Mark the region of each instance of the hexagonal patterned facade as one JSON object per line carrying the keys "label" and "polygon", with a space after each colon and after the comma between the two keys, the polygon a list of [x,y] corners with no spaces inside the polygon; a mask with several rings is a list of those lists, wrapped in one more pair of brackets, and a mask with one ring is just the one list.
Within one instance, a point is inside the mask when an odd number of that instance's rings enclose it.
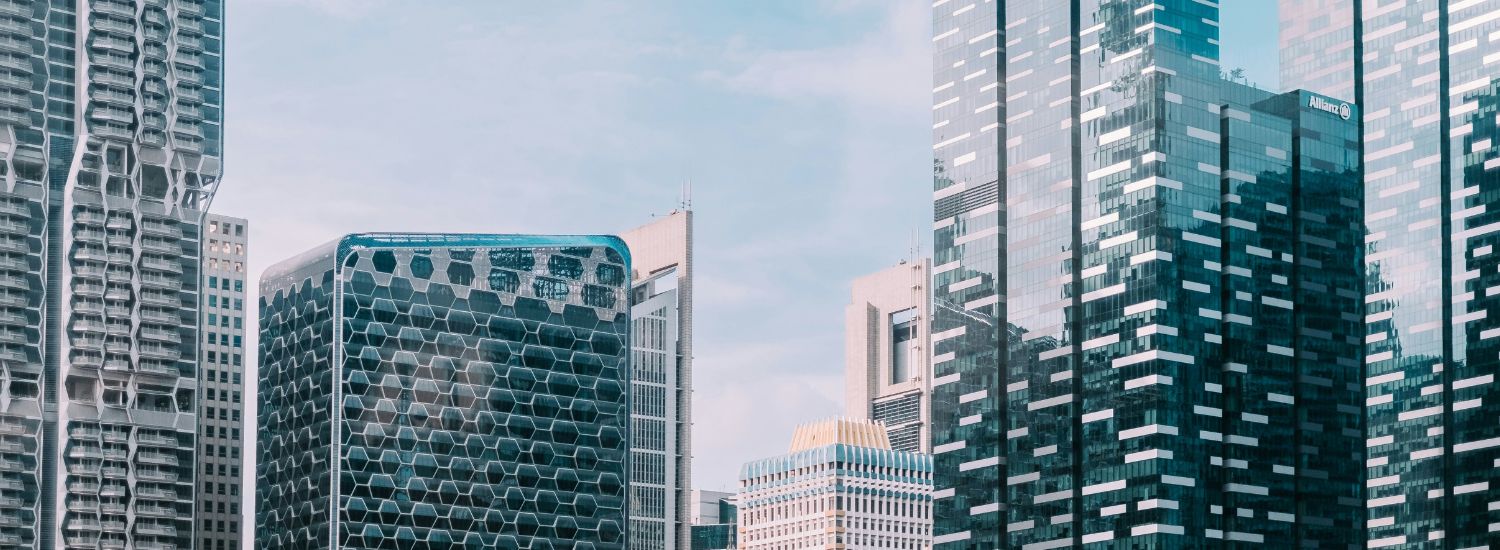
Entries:
{"label": "hexagonal patterned facade", "polygon": [[260,283],[260,388],[256,541],[257,548],[418,548],[605,549],[624,548],[629,369],[629,254],[623,242],[613,237],[361,234],[348,236],[267,270]]}

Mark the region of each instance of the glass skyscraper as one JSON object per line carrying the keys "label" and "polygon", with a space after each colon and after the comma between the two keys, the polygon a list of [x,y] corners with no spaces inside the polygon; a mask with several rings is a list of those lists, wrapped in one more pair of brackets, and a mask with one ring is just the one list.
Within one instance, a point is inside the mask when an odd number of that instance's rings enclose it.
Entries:
{"label": "glass skyscraper", "polygon": [[0,215],[0,548],[188,548],[194,544],[194,493],[197,440],[201,220],[222,175],[222,3],[218,0],[9,0],[0,3]]}
{"label": "glass skyscraper", "polygon": [[1500,239],[1500,151],[1496,148],[1500,82],[1500,3],[1485,0],[1387,1],[1322,0],[1316,4],[1282,0],[1283,18],[1304,18],[1317,23],[1282,27],[1282,81],[1324,93],[1350,93],[1361,104],[1365,174],[1365,367],[1369,548],[1492,548],[1500,530],[1500,389],[1494,382],[1500,367],[1500,314],[1489,312],[1500,305],[1500,256],[1493,252]]}
{"label": "glass skyscraper", "polygon": [[632,252],[632,296],[631,455],[629,530],[633,550],[674,550],[686,547],[690,538],[691,415],[693,266],[692,257],[692,211],[680,210],[620,235]]}
{"label": "glass skyscraper", "polygon": [[1272,548],[1343,547],[1361,533],[1362,479],[1349,465],[1363,461],[1359,257],[1338,248],[1361,237],[1357,103],[1302,91],[1277,95],[1225,81],[1218,63],[1219,9],[1203,0],[1106,0],[974,2],[941,0],[934,3],[934,93],[933,424],[935,539],[938,548],[1059,548],[1079,546],[1194,548],[1262,544]]}
{"label": "glass skyscraper", "polygon": [[424,548],[625,548],[630,314],[630,253],[618,238],[489,235],[359,234],[345,237],[269,268],[261,280],[256,545],[261,549]]}

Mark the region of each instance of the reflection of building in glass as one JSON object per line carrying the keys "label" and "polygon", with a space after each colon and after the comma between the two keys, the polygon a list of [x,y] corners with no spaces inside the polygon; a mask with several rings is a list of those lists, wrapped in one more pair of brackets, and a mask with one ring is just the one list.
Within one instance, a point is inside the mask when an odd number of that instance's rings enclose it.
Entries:
{"label": "reflection of building in glass", "polygon": [[0,548],[188,548],[197,545],[194,495],[200,446],[197,434],[202,220],[221,178],[223,56],[222,2],[195,0],[98,0],[55,2],[16,0],[0,4],[0,280]]}
{"label": "reflection of building in glass", "polygon": [[632,437],[629,517],[632,549],[680,549],[688,538],[691,461],[692,261],[692,211],[678,211],[620,236],[632,250],[633,318],[631,398]]}
{"label": "reflection of building in glass", "polygon": [[1063,548],[1095,543],[1129,547],[1193,548],[1254,543],[1276,548],[1343,546],[1363,530],[1361,477],[1347,465],[1360,461],[1361,269],[1346,245],[1361,240],[1357,105],[1301,91],[1277,95],[1224,81],[1217,62],[1219,11],[1212,2],[1108,2],[939,3],[934,9],[934,232],[932,341],[935,544],[940,548]]}
{"label": "reflection of building in glass", "polygon": [[737,499],[736,494],[716,491],[694,490],[695,511],[693,511],[690,549],[695,550],[721,550],[737,548]]}
{"label": "reflection of building in glass", "polygon": [[747,549],[826,548],[893,548],[917,550],[931,546],[931,463],[929,454],[893,450],[882,424],[867,420],[833,419],[798,427],[788,454],[745,463],[741,470],[738,500],[738,546]]}
{"label": "reflection of building in glass", "polygon": [[204,227],[202,284],[200,297],[202,329],[200,368],[198,372],[200,441],[206,451],[200,456],[199,481],[195,484],[199,531],[197,548],[235,550],[242,548],[241,493],[242,468],[245,462],[244,406],[245,339],[245,313],[247,249],[249,228],[246,220],[210,214]]}
{"label": "reflection of building in glass", "polygon": [[[1500,5],[1492,1],[1380,2],[1282,0],[1281,13],[1307,14],[1314,23],[1283,28],[1282,51],[1303,54],[1283,58],[1282,79],[1321,93],[1356,98],[1363,116],[1366,274],[1364,317],[1367,467],[1363,475],[1369,479],[1366,544],[1370,547],[1493,548],[1500,522],[1500,383],[1500,253],[1500,155],[1495,128],[1500,37]],[[1350,60],[1331,71],[1331,60]]]}
{"label": "reflection of building in glass", "polygon": [[900,264],[854,280],[850,305],[846,306],[845,335],[846,414],[854,418],[878,420],[886,425],[893,449],[924,452],[929,449],[928,418],[928,400],[930,379],[928,340],[930,302],[927,283],[930,263],[924,259],[918,262]]}
{"label": "reflection of building in glass", "polygon": [[259,548],[362,548],[433,547],[534,548],[564,546],[624,548],[629,314],[629,255],[617,238],[486,235],[353,234],[273,267],[262,277],[260,305],[260,389],[256,539]]}

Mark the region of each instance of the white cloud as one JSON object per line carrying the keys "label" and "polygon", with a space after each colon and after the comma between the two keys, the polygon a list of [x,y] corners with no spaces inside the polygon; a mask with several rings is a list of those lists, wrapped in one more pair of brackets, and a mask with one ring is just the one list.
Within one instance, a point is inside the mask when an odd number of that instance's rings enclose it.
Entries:
{"label": "white cloud", "polygon": [[908,109],[931,101],[925,80],[911,82],[910,74],[930,74],[931,53],[924,38],[930,34],[930,11],[918,2],[873,3],[847,1],[831,4],[833,11],[843,13],[877,9],[884,12],[882,26],[853,43],[820,48],[746,51],[742,41],[732,42],[726,56],[730,61],[742,63],[743,67],[731,71],[715,70],[705,71],[701,77],[741,92],[765,95],[788,101],[825,100],[863,107]]}

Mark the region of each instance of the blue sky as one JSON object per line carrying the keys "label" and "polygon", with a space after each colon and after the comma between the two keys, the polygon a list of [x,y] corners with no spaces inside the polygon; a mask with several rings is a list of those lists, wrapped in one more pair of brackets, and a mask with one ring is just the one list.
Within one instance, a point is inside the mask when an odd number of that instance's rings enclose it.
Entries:
{"label": "blue sky", "polygon": [[[251,273],[343,233],[375,230],[615,234],[674,208],[682,182],[693,181],[698,259],[694,482],[700,488],[731,489],[741,462],[783,452],[795,425],[842,411],[842,313],[851,279],[905,258],[914,232],[930,232],[930,17],[925,2],[859,1],[577,3],[377,0],[265,0],[229,3],[227,48],[226,177],[213,210],[251,219]],[[1225,67],[1241,66],[1264,88],[1275,88],[1274,1],[1225,0]]]}

